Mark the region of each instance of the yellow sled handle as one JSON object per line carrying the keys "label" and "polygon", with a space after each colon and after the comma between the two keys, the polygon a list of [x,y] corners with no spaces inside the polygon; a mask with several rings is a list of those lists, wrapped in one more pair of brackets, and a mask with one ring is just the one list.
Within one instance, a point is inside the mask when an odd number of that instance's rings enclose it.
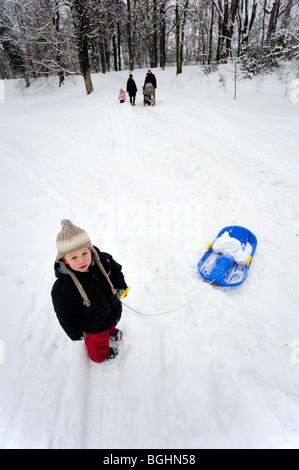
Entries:
{"label": "yellow sled handle", "polygon": [[208,252],[210,248],[211,248],[213,244],[211,242],[207,247],[206,252]]}
{"label": "yellow sled handle", "polygon": [[252,256],[249,256],[249,257],[247,261],[247,265],[246,265],[248,268],[252,260]]}
{"label": "yellow sled handle", "polygon": [[120,299],[123,299],[127,294],[130,289],[130,287],[129,285],[125,291],[124,291],[120,297]]}

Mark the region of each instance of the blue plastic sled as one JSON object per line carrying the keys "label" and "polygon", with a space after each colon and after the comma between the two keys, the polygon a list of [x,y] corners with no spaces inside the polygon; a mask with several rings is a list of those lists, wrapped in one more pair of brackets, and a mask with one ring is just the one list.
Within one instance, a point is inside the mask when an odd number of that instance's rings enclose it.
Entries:
{"label": "blue plastic sled", "polygon": [[[222,229],[214,241],[208,245],[206,252],[200,260],[198,264],[198,270],[202,277],[207,280],[212,281],[222,286],[236,286],[242,284],[246,279],[250,265],[256,249],[257,244],[257,240],[254,234],[247,229],[239,226],[229,226]],[[215,253],[212,248],[216,240],[224,234],[224,232],[228,232],[229,236],[238,240],[241,244],[242,250],[246,250],[250,254],[245,265],[238,264],[231,254],[219,253]]]}

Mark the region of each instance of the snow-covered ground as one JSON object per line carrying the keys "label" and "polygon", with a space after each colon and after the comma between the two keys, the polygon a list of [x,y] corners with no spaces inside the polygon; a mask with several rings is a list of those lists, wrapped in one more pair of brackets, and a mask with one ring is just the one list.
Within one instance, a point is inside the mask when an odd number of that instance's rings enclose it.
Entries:
{"label": "snow-covered ground", "polygon": [[[0,411],[0,447],[5,448],[147,448],[299,448],[299,249],[299,167],[298,154],[299,104],[292,100],[290,82],[282,84],[275,75],[239,83],[237,100],[233,100],[233,72],[226,67],[206,78],[197,67],[185,67],[182,75],[176,77],[174,68],[154,71],[158,81],[156,107],[143,107],[141,90],[146,70],[135,71],[134,76],[139,90],[135,107],[117,102],[119,88],[126,86],[128,71],[93,75],[94,93],[86,97],[82,78],[69,79],[63,87],[21,89],[17,81],[5,82],[5,102],[0,104],[1,226]],[[54,278],[55,241],[62,218],[68,218],[88,232],[94,244],[120,262],[131,290],[125,303],[147,315],[175,309],[199,294],[197,298],[175,313],[145,317],[125,308],[120,326],[124,333],[118,357],[110,363],[96,364],[89,361],[83,342],[71,342],[60,327],[53,311],[50,294]],[[246,281],[240,287],[224,288],[206,283],[197,272],[197,264],[207,246],[223,227],[234,224],[248,227],[258,238],[257,249]]]}

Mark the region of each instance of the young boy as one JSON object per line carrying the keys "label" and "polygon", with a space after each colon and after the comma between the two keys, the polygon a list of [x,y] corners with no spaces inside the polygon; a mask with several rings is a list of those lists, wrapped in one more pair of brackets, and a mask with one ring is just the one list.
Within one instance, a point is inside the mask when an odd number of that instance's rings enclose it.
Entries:
{"label": "young boy", "polygon": [[51,291],[53,306],[60,324],[68,336],[75,341],[84,339],[90,357],[93,361],[98,362],[115,358],[118,353],[116,348],[109,347],[109,339],[119,341],[122,337],[122,332],[115,327],[121,317],[122,305],[119,299],[121,295],[127,287],[120,265],[108,254],[102,252],[92,244],[88,234],[69,220],[65,219],[61,223],[62,228],[56,239],[57,253],[54,269],[57,278]]}

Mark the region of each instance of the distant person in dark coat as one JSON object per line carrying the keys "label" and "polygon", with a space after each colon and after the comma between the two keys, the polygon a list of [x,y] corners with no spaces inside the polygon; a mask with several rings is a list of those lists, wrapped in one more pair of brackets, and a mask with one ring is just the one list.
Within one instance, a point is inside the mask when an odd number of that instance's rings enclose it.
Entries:
{"label": "distant person in dark coat", "polygon": [[155,76],[151,71],[149,68],[147,75],[146,74],[145,84],[148,83],[152,83],[155,89],[157,88],[157,81]]}
{"label": "distant person in dark coat", "polygon": [[155,76],[151,71],[149,68],[147,75],[146,73],[146,75],[143,88],[144,91],[144,88],[147,83],[151,83],[152,84],[154,88],[154,91],[153,96],[155,101],[156,94],[155,96],[155,91],[157,87],[157,81]]}
{"label": "distant person in dark coat", "polygon": [[127,82],[127,86],[126,90],[129,95],[130,99],[130,104],[134,106],[135,106],[135,99],[137,91],[137,87],[132,74],[130,74]]}

